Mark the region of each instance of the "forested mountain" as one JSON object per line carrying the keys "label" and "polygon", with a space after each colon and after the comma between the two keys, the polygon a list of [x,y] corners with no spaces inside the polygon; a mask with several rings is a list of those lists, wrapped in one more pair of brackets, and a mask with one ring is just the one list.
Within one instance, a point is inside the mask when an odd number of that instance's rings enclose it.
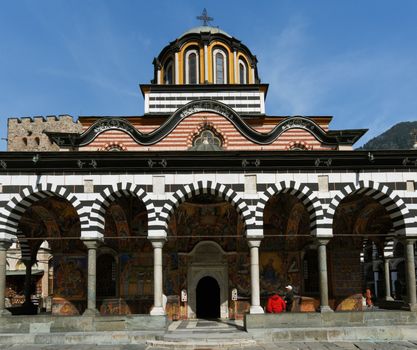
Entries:
{"label": "forested mountain", "polygon": [[415,137],[414,135],[417,131],[417,120],[412,122],[401,122],[395,125],[383,133],[372,139],[366,143],[361,147],[357,150],[375,150],[402,149],[412,149],[415,141]]}

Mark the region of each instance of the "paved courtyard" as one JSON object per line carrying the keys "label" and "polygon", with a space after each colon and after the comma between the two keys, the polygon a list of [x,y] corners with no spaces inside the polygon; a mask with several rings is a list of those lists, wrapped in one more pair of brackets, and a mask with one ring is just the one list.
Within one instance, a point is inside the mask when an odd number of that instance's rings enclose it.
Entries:
{"label": "paved courtyard", "polygon": [[[25,344],[7,345],[1,344],[0,336],[0,350],[128,350],[164,350],[168,349],[179,350],[197,349],[204,350],[216,349],[229,350],[334,350],[396,350],[417,349],[417,341],[348,341],[312,342],[308,341],[292,342],[284,341],[273,343],[258,334],[254,338],[254,334],[250,334],[243,331],[243,321],[209,320],[190,320],[172,322],[165,334],[158,336],[156,340],[149,340],[146,344],[146,336],[136,344],[100,345],[92,344],[70,344],[76,341],[81,342],[88,339],[92,343],[99,342],[103,343],[120,340],[117,336],[113,338],[105,338],[105,334],[110,332],[96,332],[94,341],[79,334],[69,339],[69,343],[64,345],[50,344]],[[54,334],[58,336],[54,341],[64,338],[66,333]],[[19,334],[15,334],[11,337],[19,337]],[[45,338],[44,343],[50,342]]]}
{"label": "paved courtyard", "polygon": [[[396,350],[417,349],[417,343],[404,341],[398,341],[394,342],[325,342],[286,342],[274,344],[262,344],[254,346],[230,348],[227,348],[231,350],[317,350]],[[15,350],[100,350],[166,350],[167,348],[150,347],[150,345],[140,344],[138,345],[22,345],[6,346],[0,345],[0,349]],[[217,348],[203,348],[204,350],[215,349]]]}

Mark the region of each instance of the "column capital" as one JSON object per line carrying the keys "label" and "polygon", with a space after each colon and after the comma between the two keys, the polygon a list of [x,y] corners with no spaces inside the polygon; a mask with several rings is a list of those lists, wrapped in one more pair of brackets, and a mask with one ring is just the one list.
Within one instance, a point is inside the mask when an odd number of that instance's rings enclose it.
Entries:
{"label": "column capital", "polygon": [[0,250],[8,250],[12,244],[13,243],[12,240],[0,239]]}
{"label": "column capital", "polygon": [[247,238],[247,240],[249,248],[255,248],[253,247],[259,248],[261,243],[261,238],[257,237],[259,238]]}
{"label": "column capital", "polygon": [[333,237],[316,237],[316,239],[315,240],[318,246],[327,245],[331,239]]}
{"label": "column capital", "polygon": [[156,248],[160,248],[162,249],[167,240],[166,238],[149,238],[150,241],[154,249]]}
{"label": "column capital", "polygon": [[413,236],[411,236],[409,237],[405,236],[400,239],[403,243],[404,244],[413,244],[417,241],[417,237]]}
{"label": "column capital", "polygon": [[97,250],[99,247],[103,242],[103,240],[101,239],[82,239],[82,240],[84,244],[87,248],[88,249],[93,249]]}

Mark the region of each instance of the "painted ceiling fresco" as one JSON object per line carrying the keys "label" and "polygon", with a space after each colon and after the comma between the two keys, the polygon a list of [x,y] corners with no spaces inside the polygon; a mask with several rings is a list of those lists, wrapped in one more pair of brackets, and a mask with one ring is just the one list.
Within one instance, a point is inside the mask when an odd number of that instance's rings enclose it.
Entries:
{"label": "painted ceiling fresco", "polygon": [[[24,236],[29,238],[28,242],[35,256],[37,250],[44,240],[48,240],[51,248],[55,252],[67,253],[84,252],[85,250],[84,246],[78,238],[80,235],[80,223],[78,215],[72,205],[67,201],[58,197],[53,197],[40,200],[28,208],[23,215],[19,224],[19,228]],[[40,238],[34,240],[32,238]]]}
{"label": "painted ceiling fresco", "polygon": [[125,252],[140,251],[146,246],[147,250],[151,249],[150,243],[147,239],[147,215],[146,208],[142,201],[134,197],[122,197],[111,203],[106,212],[105,221],[105,244],[118,252]]}
{"label": "painted ceiling fresco", "polygon": [[384,207],[373,199],[367,196],[354,194],[344,199],[340,204],[336,210],[334,218],[333,231],[335,238],[330,245],[338,245],[355,247],[362,249],[364,240],[370,240],[374,241],[381,253],[386,236],[392,228],[392,222]]}
{"label": "painted ceiling fresco", "polygon": [[201,195],[193,198],[181,204],[173,214],[169,223],[169,237],[167,250],[174,248],[178,251],[183,252],[189,252],[199,241],[208,239],[215,241],[221,245],[223,249],[227,251],[242,250],[247,251],[247,244],[245,240],[242,240],[244,227],[242,220],[234,207],[229,203],[210,195]]}
{"label": "painted ceiling fresco", "polygon": [[282,194],[271,197],[265,207],[264,214],[264,232],[265,236],[261,248],[265,251],[281,251],[285,250],[289,251],[300,250],[310,241],[309,216],[305,207],[301,201],[294,196],[287,193]]}

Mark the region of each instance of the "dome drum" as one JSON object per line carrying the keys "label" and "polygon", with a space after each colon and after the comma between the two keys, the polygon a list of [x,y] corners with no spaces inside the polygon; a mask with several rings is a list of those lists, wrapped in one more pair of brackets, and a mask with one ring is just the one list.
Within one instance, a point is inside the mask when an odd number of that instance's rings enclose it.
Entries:
{"label": "dome drum", "polygon": [[257,61],[256,56],[252,54],[248,48],[238,40],[218,28],[205,26],[193,28],[165,47],[153,62],[154,66],[154,78],[152,83],[158,85],[207,84],[260,84],[257,68]]}

